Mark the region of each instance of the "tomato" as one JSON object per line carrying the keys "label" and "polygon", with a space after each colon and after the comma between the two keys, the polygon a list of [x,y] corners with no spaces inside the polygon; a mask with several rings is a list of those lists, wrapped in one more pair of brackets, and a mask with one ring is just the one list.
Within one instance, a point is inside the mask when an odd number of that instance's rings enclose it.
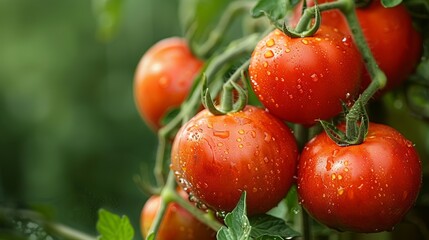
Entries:
{"label": "tomato", "polygon": [[392,230],[395,225],[400,222],[415,202],[421,186],[422,176],[422,171],[420,159],[412,143],[394,129],[385,125],[370,123],[368,135],[362,144],[343,147],[338,146],[324,132],[312,139],[305,147],[299,160],[297,177],[298,193],[302,205],[315,219],[332,228],[357,232],[375,232]]}
{"label": "tomato", "polygon": [[135,103],[142,117],[151,128],[156,130],[160,128],[162,117],[171,109],[178,106],[183,102],[190,90],[194,79],[201,69],[203,62],[193,55],[184,39],[175,37],[165,39],[157,43],[146,52],[141,59],[137,67],[134,78],[134,89]]}
{"label": "tomato", "polygon": [[[159,230],[157,233],[157,240],[168,240],[172,239],[183,240],[189,240],[196,239],[194,240],[207,239],[216,239],[216,232],[200,222],[188,212],[176,203],[170,203],[168,206]],[[150,228],[160,206],[161,200],[160,196],[154,195],[148,199],[143,208],[141,214],[141,230],[143,237],[147,236]],[[187,198],[187,195],[182,189],[179,193],[183,198]]]}
{"label": "tomato", "polygon": [[278,30],[273,31],[258,43],[252,55],[249,70],[252,87],[262,104],[274,115],[286,121],[308,125],[314,124],[316,120],[330,118],[338,114],[341,110],[341,100],[345,101],[350,100],[357,91],[360,84],[361,71],[363,62],[352,40],[341,33],[328,26],[321,26],[314,36],[302,38],[291,38]]}
{"label": "tomato", "polygon": [[247,192],[247,210],[249,215],[265,212],[276,206],[287,193],[292,184],[296,168],[297,154],[297,146],[293,135],[287,126],[264,110],[253,106],[246,106],[242,111],[214,117],[208,110],[202,110],[181,128],[177,134],[172,146],[171,167],[179,184],[202,203],[214,210],[220,212],[229,212],[234,209],[243,191]]}
{"label": "tomato", "polygon": [[[357,8],[356,13],[365,38],[381,70],[386,74],[388,81],[386,86],[380,93],[386,92],[399,85],[414,71],[420,59],[422,51],[422,38],[419,32],[414,29],[411,17],[405,6],[401,4],[391,8],[386,8],[382,6],[380,0],[373,0],[370,5],[364,8]],[[329,25],[337,28],[344,33],[351,34],[346,19],[339,10],[331,10],[322,13],[322,24]],[[369,75],[364,67],[362,86],[362,91],[368,86],[371,80]],[[292,22],[297,22],[300,10],[300,6],[295,10],[296,14]],[[331,2],[329,0],[322,0],[317,3]]]}

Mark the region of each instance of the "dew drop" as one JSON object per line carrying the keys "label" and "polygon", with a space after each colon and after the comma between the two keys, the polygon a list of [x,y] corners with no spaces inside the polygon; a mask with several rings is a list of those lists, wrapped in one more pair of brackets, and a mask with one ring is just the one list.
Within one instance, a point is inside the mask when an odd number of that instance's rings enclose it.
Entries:
{"label": "dew drop", "polygon": [[159,84],[162,88],[166,88],[168,87],[170,83],[170,79],[164,76],[159,79]]}
{"label": "dew drop", "polygon": [[230,133],[228,132],[230,131],[224,131],[216,130],[218,131],[213,131],[213,135],[217,137],[225,139],[226,138],[228,138]]}
{"label": "dew drop", "polygon": [[303,44],[307,45],[308,44],[308,40],[307,39],[303,39],[301,40]]}
{"label": "dew drop", "polygon": [[269,161],[268,157],[264,157],[264,161],[265,163],[269,163]]}
{"label": "dew drop", "polygon": [[318,77],[316,73],[315,73],[311,75],[312,80],[315,82],[319,81],[318,80]]}
{"label": "dew drop", "polygon": [[265,68],[269,65],[268,64],[267,62],[264,62],[263,65]]}
{"label": "dew drop", "polygon": [[254,138],[256,137],[256,132],[252,130],[250,133],[253,139]]}
{"label": "dew drop", "polygon": [[270,142],[271,140],[271,135],[269,133],[265,132],[264,133],[265,136],[264,139],[266,142]]}
{"label": "dew drop", "polygon": [[275,43],[274,39],[270,38],[272,39],[270,39],[266,42],[266,46],[269,47],[271,47],[275,45]]}
{"label": "dew drop", "polygon": [[274,55],[273,51],[269,50],[267,50],[264,55],[266,58],[270,58],[274,56]]}

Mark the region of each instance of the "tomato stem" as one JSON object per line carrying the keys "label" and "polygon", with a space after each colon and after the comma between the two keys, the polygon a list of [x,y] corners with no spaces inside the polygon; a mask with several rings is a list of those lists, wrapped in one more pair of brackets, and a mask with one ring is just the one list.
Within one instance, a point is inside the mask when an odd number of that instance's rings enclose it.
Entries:
{"label": "tomato stem", "polygon": [[174,194],[178,194],[175,191],[176,186],[175,177],[172,171],[170,171],[167,180],[166,184],[161,192],[161,196],[160,194],[161,199],[159,208],[157,212],[150,228],[146,237],[147,240],[152,239],[156,239],[156,235],[160,227],[163,218],[167,209],[169,203],[176,199],[175,198]]}
{"label": "tomato stem", "polygon": [[355,43],[362,56],[366,68],[371,78],[371,82],[345,115],[346,125],[345,134],[341,132],[334,125],[321,121],[322,125],[327,133],[333,141],[342,146],[355,145],[362,143],[368,131],[368,126],[369,120],[365,108],[369,100],[373,97],[375,93],[386,85],[387,78],[383,71],[379,67],[366,41],[360,25],[359,20],[356,13],[354,0],[337,0],[329,7],[334,7],[340,10],[345,17],[352,34]]}
{"label": "tomato stem", "polygon": [[[211,97],[207,83],[207,79],[204,75],[203,79],[202,102],[206,109],[207,109],[214,115],[222,115],[233,112],[237,112],[241,110],[246,106],[247,102],[247,91],[242,87],[237,84],[236,81],[240,80],[244,82],[244,71],[249,67],[250,60],[248,60],[244,63],[237,69],[223,86],[221,97],[221,101],[219,109],[215,106]],[[236,90],[238,94],[238,99],[234,102],[234,90]],[[245,82],[244,85],[245,88]]]}
{"label": "tomato stem", "polygon": [[253,2],[243,1],[236,1],[230,3],[225,10],[218,22],[216,27],[213,28],[205,42],[199,48],[195,48],[195,54],[202,58],[206,58],[220,42],[226,30],[230,27],[232,22],[236,16],[243,12],[250,10],[253,6]]}

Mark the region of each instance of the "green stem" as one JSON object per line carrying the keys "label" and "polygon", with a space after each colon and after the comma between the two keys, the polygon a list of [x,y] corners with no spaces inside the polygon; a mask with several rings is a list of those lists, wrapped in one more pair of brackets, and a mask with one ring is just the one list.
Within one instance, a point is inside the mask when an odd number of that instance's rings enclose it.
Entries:
{"label": "green stem", "polygon": [[387,80],[385,74],[381,70],[378,65],[367,43],[355,11],[354,0],[338,0],[339,8],[342,12],[346,18],[350,30],[353,35],[354,42],[355,42],[357,47],[361,54],[372,81],[368,87],[362,94],[360,98],[363,105],[367,103],[377,91],[385,86]]}
{"label": "green stem", "polygon": [[95,240],[98,238],[94,237],[93,237],[81,232],[64,225],[58,223],[46,222],[44,225],[46,231],[52,234],[53,235],[58,236],[64,239],[71,240]]}
{"label": "green stem", "polygon": [[196,49],[197,56],[204,57],[208,56],[208,55],[214,48],[214,47],[218,45],[222,38],[222,37],[227,29],[231,24],[232,20],[239,14],[244,11],[249,10],[253,7],[253,3],[246,1],[236,1],[230,3],[221,17],[217,25],[210,33],[209,37],[205,42],[200,48]]}
{"label": "green stem", "polygon": [[161,224],[169,203],[173,201],[174,197],[171,196],[176,193],[175,192],[175,188],[176,186],[175,177],[172,171],[170,171],[168,176],[167,181],[161,193],[161,200],[159,208],[157,212],[150,228],[146,237],[147,240],[152,239],[156,239],[156,235],[159,230]]}

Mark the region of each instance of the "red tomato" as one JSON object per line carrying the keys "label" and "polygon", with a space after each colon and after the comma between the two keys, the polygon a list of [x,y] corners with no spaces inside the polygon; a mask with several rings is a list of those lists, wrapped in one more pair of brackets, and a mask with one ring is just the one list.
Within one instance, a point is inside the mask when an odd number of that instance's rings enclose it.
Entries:
{"label": "red tomato", "polygon": [[[386,8],[382,6],[379,0],[373,0],[370,5],[364,8],[357,8],[356,13],[365,38],[381,70],[384,71],[388,79],[388,83],[382,92],[386,92],[399,85],[413,72],[420,59],[422,51],[422,39],[420,34],[414,29],[411,17],[405,6],[401,4],[392,8]],[[351,34],[346,19],[339,10],[331,10],[322,13],[322,24],[332,26],[337,28],[344,33]],[[368,86],[371,80],[369,75],[364,67],[362,86],[362,91]],[[293,17],[292,23],[296,23],[299,19],[301,6],[297,6],[295,17]],[[332,0],[320,0],[318,3],[330,2]]]}
{"label": "red tomato", "polygon": [[142,117],[151,128],[156,130],[160,128],[162,117],[171,109],[178,106],[183,102],[190,90],[194,79],[200,70],[203,63],[192,54],[187,44],[183,39],[174,37],[162,40],[154,45],[144,54],[139,63],[136,70],[134,80],[134,94],[137,107]]}
{"label": "red tomato", "polygon": [[292,184],[296,166],[297,154],[297,146],[293,135],[287,126],[267,112],[253,106],[247,106],[242,111],[220,116],[214,116],[208,110],[204,110],[199,113],[182,127],[177,134],[172,147],[172,161],[171,168],[176,175],[177,181],[191,194],[210,208],[220,212],[229,212],[234,209],[243,191],[247,191],[247,209],[249,215],[265,212],[276,206],[287,193]]}
{"label": "red tomato", "polygon": [[414,203],[418,195],[422,179],[421,163],[413,144],[394,129],[385,125],[370,123],[368,135],[362,144],[344,147],[337,146],[324,132],[312,139],[305,147],[299,161],[297,179],[299,199],[302,205],[315,219],[332,228],[357,232],[375,232],[392,230],[395,225],[399,223]]}
{"label": "red tomato", "polygon": [[359,90],[362,65],[362,60],[351,38],[346,36],[330,27],[322,26],[313,37],[297,38],[290,38],[278,29],[272,32],[258,43],[252,55],[249,70],[252,87],[262,104],[274,115],[286,121],[308,125],[314,124],[317,119],[326,119],[336,116],[341,110],[341,101],[351,100],[354,95]]}
{"label": "red tomato", "polygon": [[[189,240],[196,239],[194,240],[207,239],[216,239],[216,232],[200,222],[188,212],[176,203],[170,203],[168,206],[156,238],[158,240],[169,240],[173,239],[178,240]],[[143,208],[141,214],[141,230],[143,237],[147,236],[150,228],[160,206],[161,200],[160,196],[153,196],[148,199]],[[183,191],[179,191],[183,198],[187,198],[187,194]]]}

